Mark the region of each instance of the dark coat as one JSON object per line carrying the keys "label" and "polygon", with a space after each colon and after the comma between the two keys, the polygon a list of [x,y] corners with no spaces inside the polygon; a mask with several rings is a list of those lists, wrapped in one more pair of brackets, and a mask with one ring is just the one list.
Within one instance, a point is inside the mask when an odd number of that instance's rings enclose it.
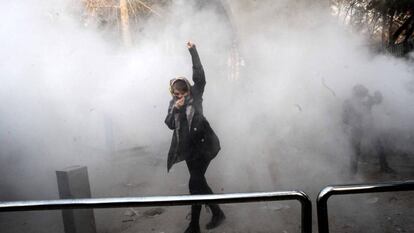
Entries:
{"label": "dark coat", "polygon": [[[200,159],[211,160],[217,155],[220,149],[220,141],[203,114],[202,98],[206,82],[203,68],[196,49],[197,48],[193,47],[189,49],[192,58],[193,68],[193,77],[194,85],[192,86],[184,79],[190,87],[190,93],[192,101],[193,114],[190,120],[186,111],[187,106],[180,109],[175,108],[174,104],[176,100],[174,97],[170,102],[168,110],[168,114],[165,120],[166,125],[172,130],[174,130],[172,137],[171,145],[169,150],[167,167],[168,171],[174,164],[184,160]],[[178,120],[180,126],[187,126],[185,129],[176,127],[177,121]],[[189,121],[191,124],[187,125]]]}

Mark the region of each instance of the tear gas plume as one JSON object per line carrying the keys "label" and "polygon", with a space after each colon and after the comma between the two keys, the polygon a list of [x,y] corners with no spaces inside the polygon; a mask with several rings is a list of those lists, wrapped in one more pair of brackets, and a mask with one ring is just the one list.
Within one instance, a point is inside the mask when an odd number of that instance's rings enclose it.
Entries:
{"label": "tear gas plume", "polygon": [[[54,170],[77,164],[88,165],[94,197],[108,196],[187,193],[187,171],[183,163],[177,164],[168,175],[166,169],[166,156],[172,133],[164,124],[170,95],[168,89],[169,80],[178,76],[191,77],[191,59],[184,42],[191,40],[196,44],[206,73],[207,84],[204,99],[204,113],[221,140],[222,150],[210,166],[207,176],[214,190],[226,192],[297,189],[313,192],[330,183],[346,182],[349,178],[343,175],[348,167],[351,148],[344,131],[341,117],[343,101],[350,97],[354,84],[363,84],[372,92],[379,90],[383,96],[383,103],[373,109],[376,131],[390,139],[388,143],[397,150],[413,154],[414,108],[410,107],[414,99],[412,62],[369,51],[366,38],[355,34],[336,21],[324,4],[310,4],[306,1],[227,1],[224,9],[177,0],[171,2],[166,10],[140,24],[140,30],[132,30],[134,43],[128,47],[123,45],[113,32],[104,31],[92,24],[86,26],[82,22],[81,5],[62,0],[58,1],[9,1],[1,4],[2,26],[0,30],[0,77],[0,146],[2,199],[36,199],[57,198]],[[237,80],[229,78],[229,59],[236,46],[239,75]],[[146,188],[133,193],[118,192],[117,184],[146,183]],[[223,9],[230,15],[223,16]]]}

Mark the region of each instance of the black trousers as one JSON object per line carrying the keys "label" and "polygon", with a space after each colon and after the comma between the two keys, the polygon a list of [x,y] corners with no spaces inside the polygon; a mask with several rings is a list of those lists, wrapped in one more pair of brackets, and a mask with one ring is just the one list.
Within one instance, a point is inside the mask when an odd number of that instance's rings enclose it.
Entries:
{"label": "black trousers", "polygon": [[[191,160],[185,160],[190,174],[189,186],[190,194],[192,195],[209,194],[213,194],[212,190],[207,183],[205,176],[206,171],[209,165],[210,161],[202,159],[195,159]],[[191,224],[199,224],[199,221],[201,209],[201,205],[192,205],[191,210]],[[214,215],[218,214],[220,211],[219,205],[208,205]]]}
{"label": "black trousers", "polygon": [[[355,174],[357,172],[358,168],[358,163],[360,159],[361,155],[361,149],[362,139],[361,135],[353,135],[352,142],[353,152],[354,152],[352,156],[351,157],[351,173]],[[379,161],[380,166],[380,170],[383,171],[389,168],[389,166],[386,157],[386,151],[384,147],[382,142],[376,138],[375,143],[375,152],[377,153]]]}

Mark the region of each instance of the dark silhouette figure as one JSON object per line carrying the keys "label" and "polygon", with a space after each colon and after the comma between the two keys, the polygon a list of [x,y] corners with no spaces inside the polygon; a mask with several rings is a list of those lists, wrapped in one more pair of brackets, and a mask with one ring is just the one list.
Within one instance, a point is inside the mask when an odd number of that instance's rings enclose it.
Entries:
{"label": "dark silhouette figure", "polygon": [[353,150],[353,154],[351,156],[350,172],[354,175],[358,169],[358,163],[360,159],[362,141],[367,139],[370,140],[379,158],[380,167],[380,171],[388,173],[393,173],[394,171],[390,168],[386,159],[386,153],[383,141],[372,131],[373,127],[373,122],[371,110],[372,110],[373,106],[380,104],[382,101],[382,94],[378,91],[374,92],[373,96],[369,95],[369,90],[364,86],[360,84],[353,86],[352,97],[344,102],[343,109],[343,122],[345,126],[345,130],[350,139]]}

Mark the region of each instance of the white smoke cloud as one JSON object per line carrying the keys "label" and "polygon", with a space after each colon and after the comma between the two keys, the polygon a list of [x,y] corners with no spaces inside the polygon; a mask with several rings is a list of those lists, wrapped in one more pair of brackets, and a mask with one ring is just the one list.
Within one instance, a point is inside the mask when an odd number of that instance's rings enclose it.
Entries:
{"label": "white smoke cloud", "polygon": [[[350,90],[357,82],[366,85],[371,91],[380,90],[384,97],[384,103],[374,109],[376,121],[382,130],[396,132],[408,141],[408,131],[413,129],[414,109],[409,107],[414,97],[408,86],[413,83],[411,62],[384,55],[372,54],[368,49],[366,39],[352,33],[330,16],[328,10],[299,1],[228,1],[228,7],[238,40],[239,50],[245,65],[241,67],[240,80],[229,80],[227,63],[232,39],[232,32],[213,8],[200,8],[182,1],[174,1],[161,17],[155,16],[147,21],[140,31],[133,35],[135,44],[127,48],[92,25],[85,27],[80,19],[79,7],[65,1],[53,2],[10,2],[1,4],[2,26],[0,30],[0,74],[2,82],[0,86],[0,135],[1,185],[11,191],[2,198],[17,199],[56,198],[54,171],[75,164],[88,165],[95,196],[117,196],[125,193],[108,192],[106,187],[131,180],[139,173],[142,182],[150,183],[148,190],[142,192],[158,194],[186,192],[187,172],[184,164],[176,164],[171,174],[166,174],[166,159],[171,133],[163,123],[169,100],[168,83],[170,79],[179,76],[191,77],[191,59],[184,42],[191,40],[196,43],[206,73],[207,83],[204,99],[204,112],[221,140],[222,150],[207,172],[208,179],[215,191],[223,188],[224,192],[284,189],[301,189],[314,192],[329,183],[346,182],[348,178],[343,175],[347,168],[351,149],[342,129],[341,116],[343,101],[350,96]],[[125,155],[107,153],[109,149],[124,150],[133,147],[144,147],[145,152],[141,151],[125,165]],[[403,140],[398,140],[400,149],[412,152],[412,148]],[[36,196],[24,194],[29,189],[37,190]],[[145,154],[150,162],[143,162],[139,153]]]}

